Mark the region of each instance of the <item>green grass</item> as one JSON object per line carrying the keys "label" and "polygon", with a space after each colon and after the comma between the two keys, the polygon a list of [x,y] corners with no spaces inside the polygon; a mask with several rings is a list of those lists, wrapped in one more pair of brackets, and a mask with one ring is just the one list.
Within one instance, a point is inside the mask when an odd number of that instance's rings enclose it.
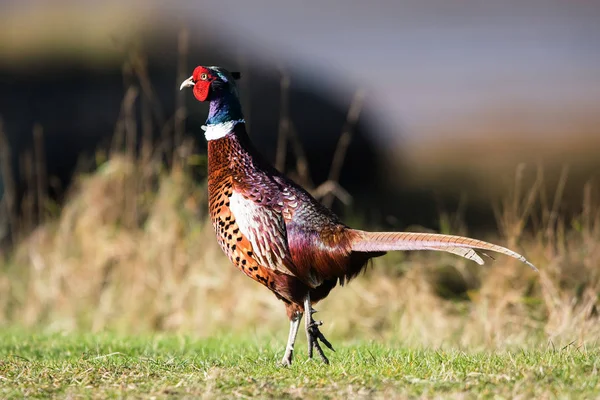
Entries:
{"label": "green grass", "polygon": [[102,398],[127,397],[143,398],[158,397],[193,397],[216,398],[246,397],[279,398],[431,397],[495,397],[512,398],[519,396],[541,398],[597,398],[600,394],[597,369],[600,363],[600,351],[569,346],[561,349],[550,348],[534,351],[472,352],[406,348],[401,345],[388,345],[363,342],[337,343],[338,351],[331,355],[332,365],[326,366],[317,361],[306,361],[305,342],[299,342],[294,366],[290,368],[278,367],[276,363],[282,354],[283,345],[274,338],[241,338],[196,339],[186,336],[166,335],[127,337],[104,334],[29,334],[10,330],[0,334],[0,398],[40,397]]}

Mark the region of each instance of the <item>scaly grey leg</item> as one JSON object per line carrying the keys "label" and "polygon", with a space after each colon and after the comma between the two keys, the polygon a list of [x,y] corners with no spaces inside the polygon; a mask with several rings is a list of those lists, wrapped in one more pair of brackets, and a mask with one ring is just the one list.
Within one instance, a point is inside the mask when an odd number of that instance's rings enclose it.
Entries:
{"label": "scaly grey leg", "polygon": [[293,319],[290,322],[290,329],[285,353],[281,362],[285,366],[289,366],[292,364],[293,354],[295,342],[299,328],[300,323],[303,313],[297,312]]}

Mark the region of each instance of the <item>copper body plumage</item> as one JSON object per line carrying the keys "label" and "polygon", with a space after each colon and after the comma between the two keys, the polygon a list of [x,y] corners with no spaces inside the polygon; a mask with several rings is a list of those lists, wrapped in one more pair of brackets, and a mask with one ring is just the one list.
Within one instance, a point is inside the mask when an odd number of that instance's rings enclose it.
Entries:
{"label": "copper body plumage", "polygon": [[349,228],[335,215],[316,200],[305,190],[272,167],[253,146],[247,133],[241,112],[233,75],[220,67],[197,67],[191,77],[181,84],[181,88],[193,85],[196,98],[201,101],[211,101],[205,136],[208,140],[208,185],[210,217],[220,246],[234,265],[249,277],[271,290],[285,305],[290,322],[290,334],[282,364],[289,365],[292,361],[295,340],[301,318],[305,314],[305,325],[308,342],[309,357],[315,349],[325,363],[329,363],[319,343],[333,349],[318,328],[323,322],[314,321],[312,305],[326,297],[337,284],[343,284],[359,274],[371,259],[394,250],[431,250],[446,251],[483,264],[483,260],[474,249],[499,252],[523,261],[535,269],[524,257],[506,248],[474,239],[447,235],[397,232],[366,232]]}
{"label": "copper body plumage", "polygon": [[[286,304],[290,317],[295,312],[303,312],[303,304],[306,294],[310,292],[312,302],[316,302],[326,296],[339,280],[343,282],[355,276],[370,258],[383,252],[373,254],[352,252],[352,241],[359,235],[347,227],[330,211],[315,200],[310,194],[263,161],[250,142],[243,124],[238,124],[229,136],[208,142],[209,174],[208,183],[210,216],[220,245],[234,265],[248,276],[272,290]],[[244,226],[245,235],[239,227]]]}

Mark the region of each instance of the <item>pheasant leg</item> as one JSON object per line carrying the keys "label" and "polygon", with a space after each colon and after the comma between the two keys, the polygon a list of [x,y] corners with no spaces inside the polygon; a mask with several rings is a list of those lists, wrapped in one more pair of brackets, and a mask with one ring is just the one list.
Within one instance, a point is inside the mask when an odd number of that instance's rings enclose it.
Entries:
{"label": "pheasant leg", "polygon": [[305,319],[305,326],[308,344],[308,355],[311,359],[315,349],[325,364],[329,364],[329,360],[325,355],[320,345],[319,341],[323,343],[327,347],[333,351],[335,351],[331,344],[320,331],[319,328],[323,323],[322,321],[315,321],[312,316],[317,311],[312,308],[309,295],[307,294],[304,304],[306,318]]}
{"label": "pheasant leg", "polygon": [[285,366],[291,366],[292,362],[295,342],[299,328],[301,319],[303,314],[299,312],[297,312],[294,317],[290,322],[290,329],[285,353],[281,362]]}

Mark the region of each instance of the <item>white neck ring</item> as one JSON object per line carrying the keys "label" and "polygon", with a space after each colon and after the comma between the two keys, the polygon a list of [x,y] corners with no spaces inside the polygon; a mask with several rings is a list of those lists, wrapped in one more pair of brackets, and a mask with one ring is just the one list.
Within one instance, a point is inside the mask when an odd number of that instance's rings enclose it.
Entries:
{"label": "white neck ring", "polygon": [[245,119],[239,119],[241,120],[236,120],[224,122],[216,124],[211,124],[203,125],[202,128],[205,132],[204,134],[207,141],[219,139],[233,132],[233,128],[239,123],[245,123]]}

